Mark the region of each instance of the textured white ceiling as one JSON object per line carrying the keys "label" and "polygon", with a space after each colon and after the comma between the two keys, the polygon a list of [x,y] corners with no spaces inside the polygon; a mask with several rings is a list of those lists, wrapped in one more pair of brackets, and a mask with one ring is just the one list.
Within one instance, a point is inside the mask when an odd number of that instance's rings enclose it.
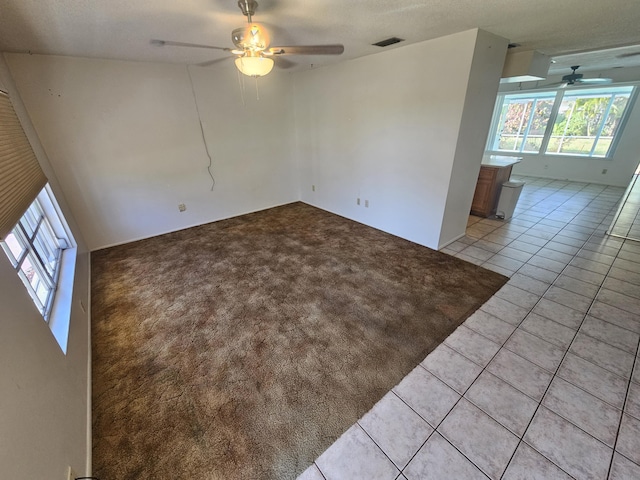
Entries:
{"label": "textured white ceiling", "polygon": [[[272,45],[343,43],[346,51],[341,57],[303,56],[288,57],[281,67],[300,69],[367,55],[382,50],[370,44],[391,36],[401,37],[407,40],[388,49],[478,27],[520,44],[520,49],[535,49],[552,56],[561,54],[640,44],[640,0],[634,0],[273,0],[258,0],[259,5],[254,20],[265,24],[272,33]],[[234,0],[0,0],[0,51],[37,53],[113,59],[183,63],[199,63],[230,55],[222,51],[153,46],[149,43],[153,38],[231,47],[230,31],[246,22]],[[579,58],[584,70],[595,68],[588,54]],[[608,66],[622,66],[623,61],[607,55]],[[639,55],[624,60],[626,66],[640,64]],[[593,62],[606,60],[595,56]]]}

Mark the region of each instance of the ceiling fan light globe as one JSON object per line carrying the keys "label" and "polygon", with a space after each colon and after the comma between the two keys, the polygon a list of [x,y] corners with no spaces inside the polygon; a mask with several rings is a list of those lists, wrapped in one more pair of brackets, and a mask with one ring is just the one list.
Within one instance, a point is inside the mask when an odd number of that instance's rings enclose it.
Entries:
{"label": "ceiling fan light globe", "polygon": [[267,49],[270,43],[270,36],[266,29],[261,25],[257,23],[252,23],[243,27],[237,28],[232,32],[232,40],[235,46],[239,49],[255,51],[262,51]]}
{"label": "ceiling fan light globe", "polygon": [[274,63],[273,59],[260,56],[244,56],[236,58],[235,63],[239,71],[245,75],[252,77],[258,77],[266,75],[273,69]]}

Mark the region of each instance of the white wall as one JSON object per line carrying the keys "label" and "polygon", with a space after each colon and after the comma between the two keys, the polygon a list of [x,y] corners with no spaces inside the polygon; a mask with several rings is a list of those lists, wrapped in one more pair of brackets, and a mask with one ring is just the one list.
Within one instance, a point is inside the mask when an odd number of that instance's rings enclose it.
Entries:
{"label": "white wall", "polygon": [[[67,463],[80,472],[89,469],[90,453],[87,442],[89,332],[87,315],[78,307],[82,298],[88,306],[88,249],[98,249],[299,199],[435,249],[463,232],[484,144],[485,128],[496,87],[494,83],[503,61],[505,40],[474,30],[295,75],[275,72],[259,81],[260,101],[256,100],[254,81],[246,79],[243,104],[233,62],[214,68],[191,68],[197,101],[212,156],[216,188],[211,192],[206,157],[188,72],[185,66],[15,54],[5,56],[35,128],[27,128],[31,138],[38,134],[45,149],[33,145],[80,246],[68,354],[63,355],[5,258],[0,258],[0,349],[2,353],[0,463],[7,478],[63,478]],[[187,212],[178,213],[177,203],[186,203]],[[3,61],[0,70],[10,79]]]}
{"label": "white wall", "polygon": [[[260,100],[256,99],[255,81],[245,80],[244,106],[233,61],[212,68],[191,67],[196,95],[209,148],[213,158],[212,171],[217,183],[212,192],[208,164],[188,72],[186,66],[32,55],[7,54],[7,60],[17,85],[90,249],[120,244],[297,200],[295,163],[292,158],[290,138],[293,132],[289,73],[276,72],[259,80]],[[186,213],[178,212],[179,203],[186,203]]]}
{"label": "white wall", "polygon": [[[470,89],[469,76],[480,72],[481,68],[471,69],[479,30],[465,32],[399,48],[320,69],[299,73],[294,76],[297,144],[297,156],[300,161],[301,198],[310,204],[433,248],[440,247],[442,226],[467,93],[480,94],[481,81]],[[506,47],[493,36],[496,50],[503,48],[500,61],[491,60],[485,67],[486,78],[494,78],[495,85],[487,95],[494,97]],[[451,183],[455,189],[449,200],[459,193],[463,194],[467,216],[472,199],[462,189],[473,189],[478,176]],[[464,153],[477,152],[471,163],[479,170],[485,140]],[[452,225],[461,208],[457,205],[452,211]],[[479,104],[472,117],[483,117]],[[484,116],[490,119],[493,98]],[[362,205],[355,205],[359,196]]]}
{"label": "white wall", "polygon": [[479,173],[481,161],[491,121],[492,112],[499,85],[499,80],[505,60],[508,43],[506,39],[479,30],[470,71],[465,100],[452,171],[450,178],[445,210],[438,247],[440,248],[463,236],[466,230],[471,205]]}
{"label": "white wall", "polygon": [[3,58],[0,55],[0,84],[9,92],[15,109],[55,195],[78,243],[78,248],[67,355],[62,352],[49,328],[45,323],[5,255],[0,253],[0,462],[2,470],[0,477],[10,479],[64,479],[69,465],[79,474],[88,472],[91,452],[88,447],[89,331],[89,314],[83,312],[79,302],[88,307],[89,257],[84,241],[58,182],[22,104]]}
{"label": "white wall", "polygon": [[[557,179],[565,179],[593,183],[598,183],[626,187],[629,183],[635,169],[640,161],[640,101],[636,101],[627,124],[614,155],[611,159],[585,158],[538,154],[522,154],[523,159],[521,163],[514,166],[513,173]],[[592,71],[584,72],[585,78],[601,76],[607,78],[612,78],[616,83],[635,82],[640,82],[640,68],[624,68],[601,71]],[[526,82],[521,85],[515,84],[503,84],[499,91],[504,92],[548,87],[548,85],[560,82],[562,76],[549,76],[545,81],[537,82]],[[603,169],[607,170],[606,174],[602,173]]]}

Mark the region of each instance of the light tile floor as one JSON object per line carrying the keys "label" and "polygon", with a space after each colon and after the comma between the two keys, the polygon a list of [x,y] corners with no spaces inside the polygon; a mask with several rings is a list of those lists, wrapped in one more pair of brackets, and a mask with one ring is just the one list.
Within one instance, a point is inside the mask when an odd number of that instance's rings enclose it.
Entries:
{"label": "light tile floor", "polygon": [[513,218],[507,222],[470,216],[467,235],[442,251],[510,276],[510,281],[317,459],[299,479],[494,479],[640,479],[640,242],[605,236],[623,192],[623,188],[521,177],[526,183]]}
{"label": "light tile floor", "polygon": [[626,238],[640,241],[640,166],[639,166],[628,188],[623,197],[622,204],[608,232],[614,235]]}

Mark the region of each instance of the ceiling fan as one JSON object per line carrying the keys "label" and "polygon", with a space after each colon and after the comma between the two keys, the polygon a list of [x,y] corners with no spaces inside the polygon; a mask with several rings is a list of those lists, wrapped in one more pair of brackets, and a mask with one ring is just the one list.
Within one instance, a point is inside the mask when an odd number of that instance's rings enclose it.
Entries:
{"label": "ceiling fan", "polygon": [[[236,55],[235,64],[239,71],[248,76],[255,77],[263,76],[269,73],[274,65],[273,57],[278,57],[284,55],[341,55],[344,51],[343,44],[282,46],[270,47],[270,35],[266,28],[252,19],[258,6],[256,0],[239,0],[238,5],[243,14],[247,17],[247,25],[234,29],[231,35],[235,48],[231,48],[156,39],[150,41],[153,45],[164,46],[190,47],[220,50]],[[218,59],[210,62],[206,62],[202,65],[215,63]]]}
{"label": "ceiling fan", "polygon": [[577,84],[607,84],[612,83],[612,79],[608,78],[583,78],[583,74],[579,73],[575,73],[579,66],[571,66],[572,73],[562,77],[562,82],[560,82],[561,87],[571,86]]}

